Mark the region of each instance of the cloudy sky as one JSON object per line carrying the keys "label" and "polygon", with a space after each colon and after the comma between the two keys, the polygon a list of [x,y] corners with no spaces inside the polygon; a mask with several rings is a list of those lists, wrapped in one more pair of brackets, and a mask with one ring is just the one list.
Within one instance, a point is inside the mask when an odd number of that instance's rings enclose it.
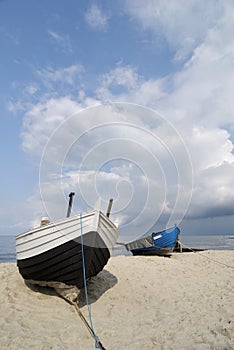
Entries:
{"label": "cloudy sky", "polygon": [[98,198],[102,197],[102,208],[105,212],[110,197],[114,198],[112,217],[119,224],[122,240],[141,235],[151,229],[155,230],[176,224],[180,226],[184,235],[195,234],[233,234],[234,210],[234,147],[234,4],[232,0],[153,0],[79,1],[51,0],[47,1],[25,0],[18,1],[2,0],[0,4],[0,29],[1,51],[0,67],[1,159],[1,191],[0,234],[17,234],[37,223],[45,215],[54,220],[65,216],[69,191],[76,191],[73,213],[91,209]]}

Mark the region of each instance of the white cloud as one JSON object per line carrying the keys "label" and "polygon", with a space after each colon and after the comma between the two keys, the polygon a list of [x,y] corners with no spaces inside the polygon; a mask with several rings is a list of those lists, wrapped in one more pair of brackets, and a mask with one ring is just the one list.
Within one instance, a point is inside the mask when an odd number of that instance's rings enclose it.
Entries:
{"label": "white cloud", "polygon": [[[157,218],[166,223],[169,219],[170,215],[174,215],[173,223],[183,217],[190,198],[191,184],[191,172],[189,159],[186,155],[186,151],[174,129],[162,118],[152,112],[141,107],[127,104],[121,105],[109,104],[95,108],[87,109],[77,114],[73,114],[80,111],[82,106],[68,98],[51,99],[35,106],[25,115],[24,131],[22,135],[24,150],[38,159],[42,154],[40,169],[41,192],[48,209],[49,216],[53,219],[58,218],[64,210],[65,204],[64,193],[73,190],[77,193],[80,209],[84,210],[93,205],[99,195],[104,199],[104,208],[112,195],[115,200],[115,217],[122,225],[124,231],[132,234],[137,227],[144,232],[148,230]],[[183,182],[178,186],[178,180]]]}
{"label": "white cloud", "polygon": [[234,146],[229,138],[230,136],[226,130],[222,129],[213,129],[197,128],[199,127],[192,129],[192,134],[190,140],[189,151],[193,160],[194,167],[196,168],[196,173],[200,175],[200,171],[205,171],[210,168],[217,168],[226,162],[230,164],[234,162],[234,157],[232,153]]}
{"label": "white cloud", "polygon": [[96,92],[98,97],[103,100],[107,99],[111,99],[115,96],[118,95],[123,97],[129,94],[130,91],[136,91],[140,86],[141,79],[137,72],[133,67],[129,66],[119,66],[114,69],[102,75],[100,79],[100,86]]}
{"label": "white cloud", "polygon": [[36,84],[30,84],[26,86],[25,89],[25,93],[30,95],[34,95],[36,92],[37,94],[38,88]]}
{"label": "white cloud", "polygon": [[219,18],[223,10],[223,2],[210,0],[205,1],[199,0],[170,0],[166,1],[162,0],[147,0],[143,2],[140,0],[127,0],[125,6],[127,13],[140,22],[143,28],[152,30],[159,39],[160,36],[164,37],[170,46],[175,52],[175,59],[184,59],[190,55],[199,43],[203,41],[207,33],[207,30],[214,25],[215,21]]}
{"label": "white cloud", "polygon": [[[111,84],[105,84],[104,95],[114,99],[144,104],[160,111],[176,128],[183,137],[191,156],[194,172],[194,191],[189,213],[190,217],[201,217],[223,215],[229,215],[233,212],[232,205],[234,198],[231,180],[234,175],[233,135],[229,134],[234,131],[234,119],[233,90],[232,83],[234,79],[234,44],[232,35],[234,28],[234,8],[230,2],[222,3],[217,1],[215,10],[210,15],[200,33],[194,26],[199,14],[194,11],[194,16],[191,16],[193,2],[186,2],[185,8],[178,8],[173,16],[171,9],[179,4],[175,2],[164,5],[169,7],[168,12],[172,19],[173,30],[164,31],[169,42],[177,35],[181,25],[178,19],[187,12],[189,20],[182,24],[190,26],[189,21],[192,17],[191,32],[195,30],[195,43],[189,52],[191,56],[182,69],[174,74],[163,79],[152,79],[148,81],[141,79],[135,78],[136,84],[128,85],[116,96],[113,91]],[[146,27],[157,28],[153,20],[159,13],[154,14],[152,6],[164,6],[161,1],[152,1],[142,5],[138,2],[131,3],[131,14],[135,11]],[[203,15],[208,12],[211,3],[197,2],[197,6],[204,9]],[[182,37],[179,35],[175,42],[175,52],[179,53],[181,49],[178,39]],[[110,72],[110,82],[115,83],[113,72]],[[164,25],[169,25],[165,18]],[[181,11],[178,18],[177,11]]]}
{"label": "white cloud", "polygon": [[157,102],[164,97],[166,93],[167,79],[147,80],[149,81],[144,80],[143,77],[138,74],[136,68],[129,66],[125,66],[121,65],[123,66],[118,66],[114,69],[102,75],[100,79],[100,86],[96,91],[97,97],[103,101],[109,100],[112,101],[117,99],[120,101],[130,102],[153,107],[156,106]]}
{"label": "white cloud", "polygon": [[[234,44],[232,34],[234,30],[234,8],[231,2],[224,2],[217,1],[214,10],[217,15],[210,13],[203,29],[203,34],[190,54],[191,58],[187,61],[180,71],[173,74],[162,79],[151,79],[147,81],[143,78],[139,76],[137,71],[130,67],[121,67],[122,70],[134,71],[135,83],[130,85],[126,83],[121,90],[116,92],[112,87],[118,83],[117,79],[113,79],[115,70],[109,73],[110,85],[102,83],[102,88],[103,96],[107,96],[110,98],[144,104],[160,110],[171,122],[176,123],[183,135],[197,125],[209,128],[217,128],[225,126],[232,130],[234,110],[233,99],[234,97],[232,83],[234,80],[234,70],[233,66],[234,56]],[[151,24],[151,16],[157,15],[164,3],[167,8],[168,14],[173,19],[175,28],[174,32],[176,36],[181,24],[176,15],[171,12],[174,5],[178,11],[186,12],[188,19],[188,23],[192,19],[195,23],[200,17],[199,10],[203,15],[210,11],[211,2],[196,2],[192,1],[184,3],[185,9],[177,1],[169,2],[153,1],[142,4],[137,1],[133,3],[129,0],[128,4],[132,6],[128,11],[136,12],[144,17],[146,22],[153,26],[154,20]],[[191,15],[191,11],[195,5],[200,9]]]}
{"label": "white cloud", "polygon": [[65,97],[56,99],[52,98],[43,102],[42,101],[34,105],[30,106],[24,117],[23,128],[21,135],[22,139],[22,144],[23,150],[34,158],[42,155],[43,148],[44,148],[49,138],[53,132],[59,125],[61,123],[73,113],[77,111],[81,107],[75,102],[68,98]]}
{"label": "white cloud", "polygon": [[85,19],[88,25],[93,29],[102,31],[107,29],[108,23],[108,18],[106,14],[95,4],[92,4],[87,11],[85,15]]}
{"label": "white cloud", "polygon": [[[111,191],[115,197],[116,216],[122,224],[130,222],[132,231],[136,228],[143,233],[146,224],[157,218],[166,221],[173,210],[179,193],[180,199],[176,208],[176,215],[184,216],[184,203],[188,204],[191,187],[191,174],[187,159],[185,163],[186,151],[182,152],[181,141],[178,135],[182,135],[193,165],[193,196],[189,211],[190,218],[233,214],[234,197],[232,180],[234,173],[234,160],[232,140],[234,127],[233,83],[234,79],[234,46],[232,35],[234,28],[234,7],[216,0],[216,5],[211,8],[211,2],[192,1],[188,2],[168,1],[148,1],[144,3],[128,1],[129,11],[148,29],[159,29],[163,31],[168,42],[174,50],[176,58],[184,58],[189,57],[180,71],[161,79],[146,79],[132,66],[119,66],[100,76],[100,86],[96,89],[97,99],[88,98],[83,90],[79,94],[80,101],[76,101],[70,97],[43,100],[29,109],[25,116],[22,136],[24,150],[33,156],[40,157],[45,144],[55,137],[48,150],[42,179],[45,192],[50,196],[50,210],[54,216],[62,214],[60,203],[64,201],[64,193],[80,186],[77,194],[81,199],[79,210],[85,202],[92,206],[99,193],[107,201]],[[168,122],[164,123],[139,107],[132,115],[126,106],[122,108],[108,103],[100,108],[83,111],[77,119],[68,118],[85,107],[97,104],[99,99],[105,102],[109,100],[131,102],[159,110]],[[73,84],[76,75],[81,73],[77,67],[73,65],[73,69],[51,70],[44,71],[50,81],[62,81],[67,79],[67,84]],[[142,208],[144,217],[140,223],[131,221],[134,216],[140,218]],[[129,127],[127,123],[136,123],[137,130]],[[174,127],[176,133],[169,133],[171,123]],[[52,132],[61,124],[57,134]],[[122,124],[117,127],[116,122],[120,120]],[[115,162],[119,156],[123,162]],[[153,138],[147,130],[158,137]],[[200,21],[201,13],[205,21]],[[111,123],[111,127],[104,126]]]}
{"label": "white cloud", "polygon": [[114,84],[125,88],[130,89],[136,88],[139,84],[139,77],[136,71],[136,70],[131,67],[125,67],[121,66],[123,67],[118,67],[113,70],[107,74],[104,74],[102,78],[102,86],[103,84],[105,88],[109,88]]}
{"label": "white cloud", "polygon": [[68,52],[72,53],[73,51],[71,40],[69,36],[67,35],[62,35],[52,30],[48,30],[48,33],[49,35],[52,39],[64,52]]}
{"label": "white cloud", "polygon": [[73,85],[78,77],[84,72],[84,67],[80,64],[75,64],[65,68],[57,69],[57,70],[52,67],[48,67],[44,69],[38,70],[37,69],[37,73],[42,80],[46,84],[50,83],[59,82],[63,84],[67,83],[65,84]]}
{"label": "white cloud", "polygon": [[12,113],[15,114],[20,111],[22,112],[23,110],[25,113],[25,103],[19,100],[20,101],[8,101],[7,104],[7,110]]}
{"label": "white cloud", "polygon": [[233,215],[233,204],[234,198],[232,189],[233,185],[234,161],[232,162],[224,162],[218,166],[210,167],[200,173],[199,177],[196,181],[196,185],[194,189],[193,200],[192,202],[193,204],[188,213],[188,217],[193,218],[213,218],[218,216],[220,217],[224,216]]}

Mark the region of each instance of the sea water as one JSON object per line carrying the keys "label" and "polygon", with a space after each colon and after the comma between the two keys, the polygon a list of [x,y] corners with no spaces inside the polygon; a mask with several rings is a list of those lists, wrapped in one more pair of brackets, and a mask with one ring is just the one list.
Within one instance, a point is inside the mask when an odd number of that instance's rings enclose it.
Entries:
{"label": "sea water", "polygon": [[3,262],[14,262],[16,261],[15,246],[15,237],[13,236],[1,236],[0,234],[0,263]]}
{"label": "sea water", "polygon": [[[184,236],[180,235],[180,241],[184,247],[197,248],[203,249],[222,250],[234,250],[234,236],[223,235],[195,236]],[[5,262],[16,262],[15,245],[15,236],[0,236],[0,263]],[[131,255],[131,253],[126,250],[124,246],[118,245],[120,246],[116,246],[113,252],[113,256],[124,255]]]}

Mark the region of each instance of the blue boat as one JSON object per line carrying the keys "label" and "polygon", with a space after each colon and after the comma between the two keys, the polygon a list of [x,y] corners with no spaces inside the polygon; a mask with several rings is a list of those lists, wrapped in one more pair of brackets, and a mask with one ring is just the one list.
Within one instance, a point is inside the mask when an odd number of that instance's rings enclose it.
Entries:
{"label": "blue boat", "polygon": [[155,233],[155,232],[143,236],[138,239],[124,244],[127,250],[132,252],[133,255],[162,255],[164,256],[170,254],[174,250],[177,243],[180,230],[176,225],[172,228],[166,229],[162,231]]}

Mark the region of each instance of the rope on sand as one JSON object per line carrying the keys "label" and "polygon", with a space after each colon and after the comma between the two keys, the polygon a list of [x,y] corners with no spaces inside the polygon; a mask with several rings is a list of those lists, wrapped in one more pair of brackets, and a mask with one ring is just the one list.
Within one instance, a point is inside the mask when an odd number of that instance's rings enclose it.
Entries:
{"label": "rope on sand", "polygon": [[80,226],[82,253],[83,276],[86,300],[86,304],[88,309],[89,319],[90,325],[87,321],[84,316],[79,309],[77,300],[73,303],[80,317],[94,339],[95,341],[95,347],[98,349],[106,350],[103,346],[95,332],[92,321],[90,305],[89,306],[88,294],[86,276],[85,257],[84,246],[83,237],[82,218],[82,213],[80,213]]}
{"label": "rope on sand", "polygon": [[73,301],[75,302],[72,302],[75,307],[76,311],[77,309],[78,314],[86,327],[88,330],[90,334],[95,340],[95,347],[102,350],[106,350],[95,333],[93,329],[89,324],[82,313],[78,306],[78,302],[77,301]]}
{"label": "rope on sand", "polygon": [[190,250],[195,253],[200,255],[200,256],[209,260],[223,266],[234,269],[234,266],[229,265],[219,261],[215,259],[211,258],[206,255],[201,254],[199,251],[194,250],[191,248],[184,245],[180,242],[180,244],[181,246]]}

